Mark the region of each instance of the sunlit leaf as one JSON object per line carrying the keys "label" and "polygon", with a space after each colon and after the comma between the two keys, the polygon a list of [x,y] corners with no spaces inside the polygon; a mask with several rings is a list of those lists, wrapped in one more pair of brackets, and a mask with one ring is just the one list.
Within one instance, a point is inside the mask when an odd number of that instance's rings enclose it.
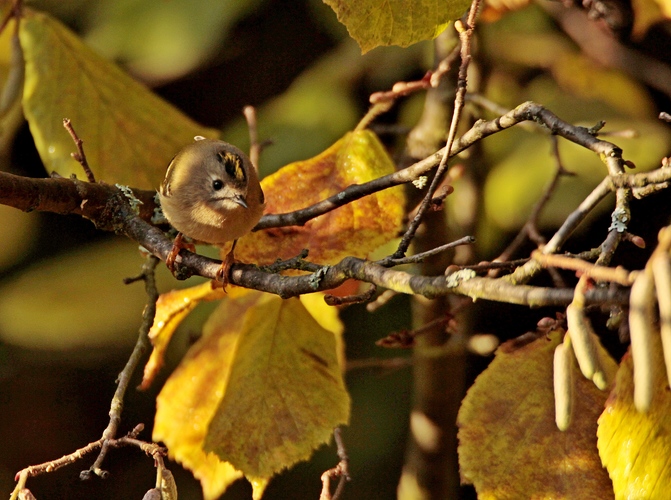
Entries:
{"label": "sunlit leaf", "polygon": [[287,300],[257,292],[245,292],[234,300],[225,299],[207,322],[203,336],[191,350],[167,382],[158,398],[154,437],[167,443],[171,455],[200,478],[207,499],[218,496],[242,470],[259,494],[267,480],[281,470],[309,457],[315,448],[329,440],[334,427],[348,421],[349,403],[336,353],[336,342],[334,332],[323,329],[296,299]]}
{"label": "sunlit leaf", "polygon": [[671,463],[668,459],[671,455],[671,395],[669,391],[660,339],[655,335],[653,352],[654,394],[650,410],[646,413],[640,413],[635,409],[633,401],[633,366],[631,354],[625,355],[616,376],[615,386],[600,420],[597,433],[600,456],[611,477],[617,498],[663,498],[667,496],[668,486],[671,482]]}
{"label": "sunlit leaf", "polygon": [[16,34],[16,21],[10,20],[0,36],[0,80],[2,87],[0,98],[0,155],[8,154],[13,144],[13,140],[19,128],[24,122],[21,103],[24,81],[24,60],[19,40]]}
{"label": "sunlit leaf", "polygon": [[[643,119],[653,116],[655,107],[646,89],[637,81],[630,77],[620,70],[595,66],[593,61],[583,54],[566,51],[554,60],[551,67],[554,78],[559,87],[583,99],[598,100],[606,103],[617,111],[631,117]],[[622,99],[623,95],[627,95],[627,99]]]}
{"label": "sunlit leaf", "polygon": [[20,39],[26,63],[23,105],[38,151],[48,170],[54,170],[64,177],[74,173],[82,177],[81,167],[69,155],[75,148],[72,140],[62,125],[63,118],[70,118],[83,143],[90,166],[99,180],[145,188],[156,188],[162,179],[168,162],[182,146],[192,141],[196,134],[215,138],[219,132],[200,126],[134,80],[111,62],[104,59],[85,46],[78,37],[57,21],[46,14],[24,9],[24,17],[20,24]]}
{"label": "sunlit leaf", "polygon": [[639,40],[643,38],[649,28],[655,24],[663,22],[671,17],[671,2],[668,0],[632,0],[631,4],[634,15],[634,23],[632,33],[632,38]]}
{"label": "sunlit leaf", "polygon": [[346,26],[351,37],[355,39],[364,53],[378,46],[395,45],[406,47],[414,43],[435,38],[446,28],[449,22],[461,17],[472,2],[464,0],[349,0],[323,0],[336,12],[339,21]]}
{"label": "sunlit leaf", "polygon": [[[592,382],[584,379],[574,363],[573,419],[567,431],[561,432],[556,428],[553,389],[553,352],[563,335],[563,331],[556,331],[547,336],[543,335],[522,347],[512,341],[502,344],[490,366],[476,379],[463,402],[458,416],[459,434],[459,457],[462,481],[474,484],[480,499],[556,498],[606,499],[613,496],[611,483],[601,464],[596,447],[596,421],[602,410],[607,393],[599,391]],[[601,347],[605,370],[610,373],[616,370],[615,363]]]}
{"label": "sunlit leaf", "polygon": [[[402,188],[395,187],[358,200],[307,222],[304,226],[272,229],[252,233],[240,239],[236,248],[236,257],[243,261],[268,264],[279,258],[295,257],[304,247],[310,251],[309,259],[322,263],[333,263],[348,255],[365,257],[376,248],[396,236],[401,226],[404,213],[404,197]],[[266,213],[282,213],[304,208],[339,192],[349,185],[363,183],[393,172],[394,165],[381,143],[371,131],[364,130],[349,133],[319,156],[290,164],[262,181],[267,203]]]}
{"label": "sunlit leaf", "polygon": [[153,347],[152,353],[145,367],[141,388],[145,389],[149,387],[159,370],[163,366],[165,353],[175,331],[184,318],[202,301],[214,300],[225,296],[225,292],[221,288],[213,289],[210,281],[199,285],[181,290],[174,290],[160,295],[156,305],[155,319],[148,335]]}

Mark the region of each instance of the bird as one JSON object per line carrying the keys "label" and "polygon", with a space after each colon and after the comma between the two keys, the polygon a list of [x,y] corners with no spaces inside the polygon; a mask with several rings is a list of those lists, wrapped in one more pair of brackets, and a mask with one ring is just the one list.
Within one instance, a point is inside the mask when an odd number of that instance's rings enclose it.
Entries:
{"label": "bird", "polygon": [[188,246],[183,241],[184,236],[198,242],[220,246],[232,240],[234,244],[215,277],[226,285],[228,281],[228,273],[233,260],[233,252],[237,239],[251,231],[264,213],[265,200],[256,169],[249,158],[237,147],[223,141],[196,136],[194,142],[186,146],[177,153],[168,166],[165,177],[159,189],[159,198],[163,213],[172,226],[179,232],[166,261],[168,267],[174,275],[174,265],[180,250]]}

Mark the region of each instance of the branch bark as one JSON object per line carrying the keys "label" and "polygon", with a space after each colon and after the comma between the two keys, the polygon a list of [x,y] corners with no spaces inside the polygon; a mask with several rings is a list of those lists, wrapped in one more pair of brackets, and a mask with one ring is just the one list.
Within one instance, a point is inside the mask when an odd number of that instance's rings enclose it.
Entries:
{"label": "branch bark", "polygon": [[[567,305],[571,301],[572,289],[564,289],[520,286],[519,272],[501,279],[457,276],[457,284],[444,276],[413,276],[405,272],[388,269],[370,262],[348,257],[335,266],[321,266],[317,272],[303,276],[283,276],[262,271],[255,266],[236,264],[232,266],[231,283],[288,297],[334,288],[349,278],[358,279],[399,292],[433,297],[449,294],[465,295],[475,299],[493,300],[534,307],[553,305]],[[124,189],[101,183],[89,183],[74,179],[57,178],[33,179],[0,172],[0,203],[26,211],[37,210],[66,214],[77,214],[90,220],[100,229],[126,235],[164,261],[172,247],[172,243],[159,228],[149,224],[155,208],[154,191]],[[550,131],[597,153],[605,163],[609,174],[593,195],[597,202],[610,190],[616,190],[626,200],[633,186],[639,186],[646,181],[665,186],[671,176],[671,169],[663,168],[651,173],[631,175],[624,173],[622,151],[612,143],[598,139],[587,128],[570,125],[539,104],[527,102],[493,120],[476,122],[471,129],[454,142],[451,152],[452,156],[488,136],[529,120],[543,125]],[[354,200],[389,187],[413,181],[439,165],[445,148],[399,171],[364,184],[351,186],[333,197],[293,213],[265,215],[255,230],[300,224]],[[183,251],[178,276],[183,279],[195,274],[214,279],[221,263],[217,260]],[[548,245],[555,252],[595,203],[590,199],[585,210],[582,204],[577,218],[569,218]],[[596,289],[586,299],[592,303],[626,304],[628,294],[626,290],[605,291]],[[519,269],[525,279],[541,268],[534,260]]]}

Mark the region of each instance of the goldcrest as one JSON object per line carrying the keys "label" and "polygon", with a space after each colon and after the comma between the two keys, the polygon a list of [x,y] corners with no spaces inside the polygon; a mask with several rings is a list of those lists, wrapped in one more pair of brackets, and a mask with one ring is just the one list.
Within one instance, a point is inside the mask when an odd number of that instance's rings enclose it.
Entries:
{"label": "goldcrest", "polygon": [[256,170],[250,159],[238,148],[225,142],[197,137],[195,142],[183,148],[173,159],[168,167],[165,178],[159,190],[159,195],[163,213],[174,228],[183,234],[199,242],[221,245],[226,242],[234,240],[250,232],[262,216],[265,205],[264,195],[259,182]]}

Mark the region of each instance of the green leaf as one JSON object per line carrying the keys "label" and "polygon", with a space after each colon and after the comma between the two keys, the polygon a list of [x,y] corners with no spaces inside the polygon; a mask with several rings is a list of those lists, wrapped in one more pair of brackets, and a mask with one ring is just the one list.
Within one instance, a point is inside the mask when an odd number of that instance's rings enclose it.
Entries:
{"label": "green leaf", "polygon": [[124,61],[134,74],[142,74],[143,80],[162,81],[182,76],[213,56],[230,30],[240,18],[255,10],[260,0],[237,0],[233,2],[223,2],[219,0],[200,0],[157,2],[153,0],[105,0],[96,2],[89,29],[85,31],[85,41],[109,59]]}
{"label": "green leaf", "polygon": [[472,2],[465,0],[324,0],[336,13],[340,22],[346,26],[351,37],[355,39],[364,53],[379,46],[397,45],[405,47],[421,41],[435,38],[446,28],[449,22],[462,16]]}
{"label": "green leaf", "polygon": [[159,185],[169,161],[182,146],[192,141],[195,135],[218,137],[217,131],[200,126],[137,82],[112,63],[104,59],[83,44],[79,38],[59,22],[45,14],[26,9],[20,24],[20,40],[26,63],[23,103],[24,111],[40,155],[47,168],[65,176],[74,173],[82,177],[81,167],[69,156],[75,149],[74,143],[62,125],[63,118],[69,118],[82,140],[88,160],[97,180],[131,185],[142,188],[154,188]]}

